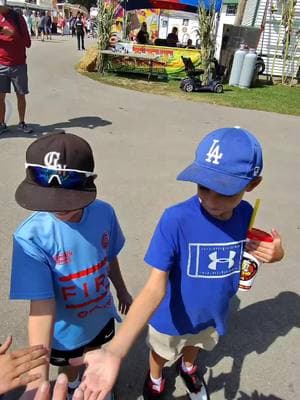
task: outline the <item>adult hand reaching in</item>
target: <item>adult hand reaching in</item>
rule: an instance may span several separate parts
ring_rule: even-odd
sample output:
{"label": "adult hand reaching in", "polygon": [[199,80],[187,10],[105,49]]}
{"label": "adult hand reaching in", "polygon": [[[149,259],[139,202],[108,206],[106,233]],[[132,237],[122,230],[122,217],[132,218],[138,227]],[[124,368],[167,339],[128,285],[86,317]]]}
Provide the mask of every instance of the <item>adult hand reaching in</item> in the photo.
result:
{"label": "adult hand reaching in", "polygon": [[43,364],[45,364],[49,361],[44,357],[48,354],[48,350],[41,345],[34,346],[27,348],[7,353],[8,350],[12,343],[12,338],[10,335],[0,348],[0,395],[6,392],[18,388],[16,387],[24,386],[31,382],[35,381],[40,378],[40,374],[37,373],[33,374],[28,374],[31,370]]}
{"label": "adult hand reaching in", "polygon": [[[51,394],[51,390],[49,382],[43,382],[39,388],[33,400],[65,400],[67,397],[67,392],[68,384],[67,375],[61,374],[57,377],[52,396]],[[83,400],[84,396],[83,392],[77,388],[73,395],[72,400]]]}

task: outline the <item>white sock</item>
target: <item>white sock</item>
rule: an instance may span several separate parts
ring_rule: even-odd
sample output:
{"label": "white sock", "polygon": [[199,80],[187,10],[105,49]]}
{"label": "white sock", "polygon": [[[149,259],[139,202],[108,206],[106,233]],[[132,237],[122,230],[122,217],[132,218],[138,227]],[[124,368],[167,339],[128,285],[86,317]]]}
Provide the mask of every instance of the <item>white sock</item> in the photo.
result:
{"label": "white sock", "polygon": [[68,387],[71,389],[75,389],[79,386],[80,382],[79,373],[74,381],[70,381],[68,384]]}
{"label": "white sock", "polygon": [[189,366],[191,367],[186,366],[186,363],[185,365],[184,360],[182,356],[182,361],[181,366],[182,370],[186,373],[190,373],[194,367],[195,366]]}
{"label": "white sock", "polygon": [[153,378],[150,373],[150,378],[152,382],[154,385],[153,384],[153,389],[158,391],[159,393],[161,389],[162,380],[162,377],[158,378]]}

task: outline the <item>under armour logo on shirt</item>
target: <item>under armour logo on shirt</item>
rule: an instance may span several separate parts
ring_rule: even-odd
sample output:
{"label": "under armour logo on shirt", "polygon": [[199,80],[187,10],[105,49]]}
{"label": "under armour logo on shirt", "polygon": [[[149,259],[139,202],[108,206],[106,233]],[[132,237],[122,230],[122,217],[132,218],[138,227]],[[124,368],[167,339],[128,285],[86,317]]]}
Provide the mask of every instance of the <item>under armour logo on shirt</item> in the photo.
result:
{"label": "under armour logo on shirt", "polygon": [[187,262],[187,275],[191,278],[205,278],[210,279],[221,278],[235,274],[239,274],[243,250],[244,240],[226,243],[189,243],[188,247]]}
{"label": "under armour logo on shirt", "polygon": [[66,169],[66,165],[59,164],[58,162],[60,158],[60,153],[58,152],[50,152],[46,154],[44,158],[44,162],[45,166],[50,167],[57,169]]}
{"label": "under armour logo on shirt", "polygon": [[220,147],[218,144],[219,140],[213,140],[213,143],[208,153],[207,154],[207,159],[206,157],[205,161],[215,164],[219,165],[219,160],[223,157],[223,153],[220,152]]}
{"label": "under armour logo on shirt", "polygon": [[235,251],[231,251],[229,252],[229,256],[228,258],[222,257],[224,258],[218,258],[217,253],[217,251],[213,252],[214,253],[209,254],[209,259],[213,261],[208,265],[208,268],[212,270],[216,270],[219,263],[228,263],[228,269],[231,269],[233,266],[235,262],[235,257],[236,253]]}

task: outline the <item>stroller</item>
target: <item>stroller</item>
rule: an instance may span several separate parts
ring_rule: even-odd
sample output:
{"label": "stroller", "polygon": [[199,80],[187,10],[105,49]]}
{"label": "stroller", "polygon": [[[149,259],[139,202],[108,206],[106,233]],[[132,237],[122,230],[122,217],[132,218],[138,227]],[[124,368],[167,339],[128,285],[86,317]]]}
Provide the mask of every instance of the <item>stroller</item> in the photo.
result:
{"label": "stroller", "polygon": [[210,79],[207,85],[204,85],[199,77],[204,73],[204,69],[196,69],[190,57],[185,57],[181,56],[182,60],[184,64],[187,77],[182,80],[180,86],[181,89],[186,92],[194,92],[192,91],[198,92],[202,91],[204,92],[223,93],[223,85],[221,84],[221,80],[222,72],[220,67],[216,59],[211,60],[214,64],[214,70],[213,74],[212,79]]}

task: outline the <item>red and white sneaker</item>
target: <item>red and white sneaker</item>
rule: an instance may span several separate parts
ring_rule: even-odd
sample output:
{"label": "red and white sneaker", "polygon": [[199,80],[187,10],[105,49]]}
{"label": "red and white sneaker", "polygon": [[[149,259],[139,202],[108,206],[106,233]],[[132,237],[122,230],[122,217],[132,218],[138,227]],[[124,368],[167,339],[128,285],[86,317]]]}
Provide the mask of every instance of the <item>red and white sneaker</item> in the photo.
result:
{"label": "red and white sneaker", "polygon": [[178,370],[181,377],[185,384],[190,400],[208,400],[210,399],[206,384],[204,380],[203,376],[196,365],[193,368],[190,372],[186,372],[182,370],[181,363],[181,358],[178,364]]}
{"label": "red and white sneaker", "polygon": [[150,377],[150,372],[148,372],[148,373],[145,380],[143,390],[143,399],[146,400],[158,400],[163,399],[163,397],[165,390],[165,380],[166,379],[162,378],[162,382],[159,389],[154,383],[153,383]]}

